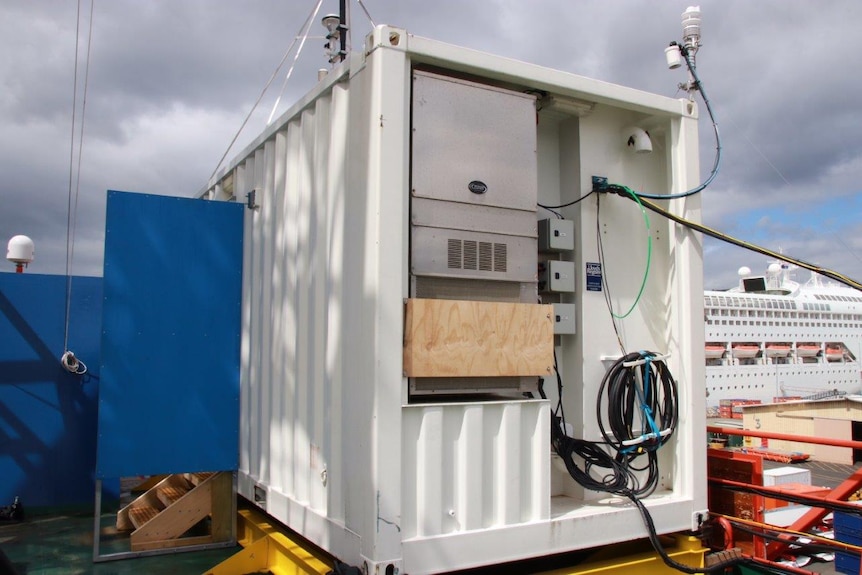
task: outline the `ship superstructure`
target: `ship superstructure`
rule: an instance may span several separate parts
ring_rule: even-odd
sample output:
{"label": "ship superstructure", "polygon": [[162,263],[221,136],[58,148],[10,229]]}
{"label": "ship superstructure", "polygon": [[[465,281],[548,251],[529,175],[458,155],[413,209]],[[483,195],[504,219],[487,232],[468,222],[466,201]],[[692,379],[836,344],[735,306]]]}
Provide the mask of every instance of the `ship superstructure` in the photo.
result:
{"label": "ship superstructure", "polygon": [[791,280],[793,268],[786,264],[772,263],[763,276],[751,276],[747,268],[740,269],[740,286],[727,291],[704,291],[706,386],[708,408],[717,408],[723,400],[751,400],[765,403],[793,398],[815,398],[861,392],[862,382],[859,359],[862,355],[862,292],[823,281],[815,274],[804,285]]}

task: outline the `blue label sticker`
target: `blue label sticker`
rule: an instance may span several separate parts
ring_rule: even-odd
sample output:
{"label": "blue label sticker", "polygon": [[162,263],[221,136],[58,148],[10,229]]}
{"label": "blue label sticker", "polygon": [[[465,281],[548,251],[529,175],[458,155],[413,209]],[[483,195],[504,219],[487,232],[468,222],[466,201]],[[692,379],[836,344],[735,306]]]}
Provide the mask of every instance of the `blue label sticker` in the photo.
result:
{"label": "blue label sticker", "polygon": [[600,263],[590,262],[586,262],[586,291],[602,291],[602,269]]}

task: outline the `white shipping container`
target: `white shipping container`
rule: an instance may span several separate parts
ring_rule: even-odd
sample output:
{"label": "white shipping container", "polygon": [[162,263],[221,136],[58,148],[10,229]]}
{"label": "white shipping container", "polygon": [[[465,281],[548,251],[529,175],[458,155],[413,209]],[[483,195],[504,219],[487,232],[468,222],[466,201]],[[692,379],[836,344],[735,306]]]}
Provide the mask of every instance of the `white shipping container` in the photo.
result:
{"label": "white shipping container", "polygon": [[798,467],[784,466],[784,467],[763,470],[763,486],[775,486],[788,484],[790,483],[804,485],[811,485],[811,470]]}
{"label": "white shipping container", "polygon": [[[694,188],[698,181],[697,105],[412,36],[400,29],[380,25],[367,37],[365,47],[333,70],[212,180],[202,198],[242,201],[254,189],[256,208],[245,210],[239,493],[343,562],[367,567],[367,573],[436,573],[599,546],[647,536],[640,514],[631,503],[577,486],[550,454],[551,407],[556,404],[556,381],[548,365],[547,400],[520,394],[535,387],[536,377],[413,377],[405,376],[405,299],[423,297],[536,303],[537,220],[555,216],[534,204],[558,205],[574,201],[591,190],[592,176],[662,194]],[[552,257],[573,263],[574,276],[544,301],[574,304],[575,332],[555,337],[567,422],[577,438],[601,440],[595,412],[599,383],[620,348],[605,296],[619,315],[636,301],[647,261],[647,236],[653,244],[647,284],[631,315],[616,323],[627,349],[671,354],[668,363],[680,388],[679,423],[671,441],[659,453],[659,488],[645,500],[660,533],[694,529],[706,507],[705,414],[702,313],[702,249],[700,236],[650,213],[648,231],[637,203],[606,193],[559,210],[574,225],[575,249]],[[626,126],[645,128],[654,144],[652,154],[634,154],[624,139]],[[701,204],[698,195],[665,203],[676,214],[699,222]],[[603,244],[604,266],[599,267],[597,228]],[[478,355],[470,369],[486,367]]]}

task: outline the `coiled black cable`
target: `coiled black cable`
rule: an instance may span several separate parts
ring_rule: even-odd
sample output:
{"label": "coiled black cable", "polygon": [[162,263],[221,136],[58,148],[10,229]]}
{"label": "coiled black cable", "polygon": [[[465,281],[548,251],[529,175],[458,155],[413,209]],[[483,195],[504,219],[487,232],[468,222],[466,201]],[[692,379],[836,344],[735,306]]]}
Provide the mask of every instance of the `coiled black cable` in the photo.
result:
{"label": "coiled black cable", "polygon": [[[674,569],[687,573],[719,573],[740,561],[736,559],[706,568],[690,567],[671,558],[661,544],[652,518],[642,499],[654,491],[658,483],[657,450],[672,437],[677,425],[679,404],[677,385],[664,361],[653,352],[643,351],[628,354],[615,361],[602,380],[597,401],[597,418],[604,442],[597,442],[569,437],[566,433],[562,402],[563,384],[557,369],[558,404],[552,415],[551,436],[553,448],[563,461],[571,477],[586,489],[619,495],[628,498],[641,514],[650,542],[665,564]],[[607,417],[601,414],[602,398],[607,391]],[[646,466],[638,467],[635,463],[644,454],[648,460]],[[547,399],[541,383],[538,390],[543,398]],[[639,474],[646,470],[646,477],[639,480]]]}
{"label": "coiled black cable", "polygon": [[[676,383],[664,361],[658,359],[654,352],[642,351],[627,354],[616,361],[606,373],[600,385],[597,406],[597,421],[603,438],[616,452],[616,460],[635,471],[647,471],[647,478],[630,486],[636,496],[647,496],[654,491],[658,483],[658,473],[657,450],[669,440],[676,428],[678,420],[678,391]],[[633,464],[641,455],[647,455],[647,465],[638,469]],[[607,398],[606,414],[602,414],[601,399],[606,394]]]}

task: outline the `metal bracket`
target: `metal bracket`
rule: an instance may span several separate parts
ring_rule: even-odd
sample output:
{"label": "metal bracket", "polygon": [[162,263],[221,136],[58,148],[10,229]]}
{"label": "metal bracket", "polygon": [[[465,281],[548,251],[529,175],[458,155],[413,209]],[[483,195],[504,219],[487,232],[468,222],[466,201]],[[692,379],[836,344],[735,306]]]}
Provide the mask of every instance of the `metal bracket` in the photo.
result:
{"label": "metal bracket", "polygon": [[257,208],[261,207],[256,203],[256,189],[252,189],[251,191],[246,194],[246,207],[251,210],[259,209]]}
{"label": "metal bracket", "polygon": [[703,509],[692,513],[691,522],[691,531],[696,532],[700,531],[702,525],[709,517],[709,509]]}
{"label": "metal bracket", "polygon": [[607,187],[608,181],[608,177],[598,176],[592,176],[592,191],[601,191]]}

